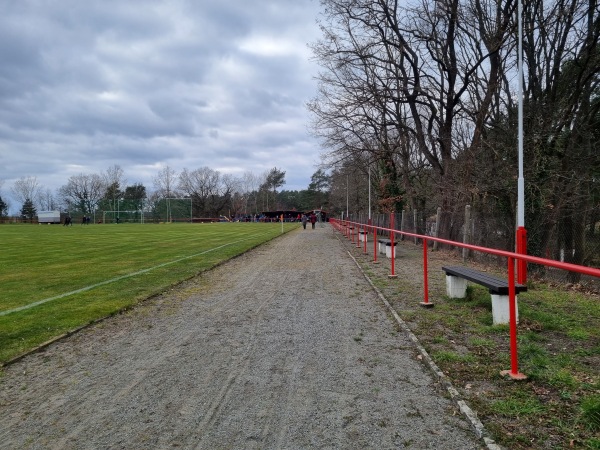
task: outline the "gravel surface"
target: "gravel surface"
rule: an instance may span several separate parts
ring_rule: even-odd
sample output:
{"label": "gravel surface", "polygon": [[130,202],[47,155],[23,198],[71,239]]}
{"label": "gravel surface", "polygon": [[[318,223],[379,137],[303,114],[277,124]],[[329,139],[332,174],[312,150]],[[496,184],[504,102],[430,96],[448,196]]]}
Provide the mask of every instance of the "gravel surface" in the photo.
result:
{"label": "gravel surface", "polygon": [[116,448],[283,449],[325,448],[332,449],[477,449],[483,447],[437,380],[418,359],[414,345],[388,316],[386,310],[329,226],[291,232],[141,305],[131,311],[106,320],[58,342],[7,367],[0,379],[0,449],[32,448],[81,449]]}

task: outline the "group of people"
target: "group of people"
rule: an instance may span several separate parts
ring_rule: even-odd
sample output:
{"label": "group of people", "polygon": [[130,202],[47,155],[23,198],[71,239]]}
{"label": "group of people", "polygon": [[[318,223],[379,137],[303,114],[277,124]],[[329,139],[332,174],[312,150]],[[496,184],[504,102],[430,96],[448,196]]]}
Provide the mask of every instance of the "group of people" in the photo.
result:
{"label": "group of people", "polygon": [[304,229],[306,229],[307,223],[310,221],[313,230],[314,228],[315,230],[315,225],[317,221],[317,216],[313,213],[311,213],[310,216],[305,215],[307,214],[302,214],[301,221]]}
{"label": "group of people", "polygon": [[[64,220],[64,222],[63,226],[72,226],[73,224],[72,218],[70,216],[66,216]],[[91,217],[87,216],[83,216],[82,218],[81,225],[89,225],[91,222]]]}

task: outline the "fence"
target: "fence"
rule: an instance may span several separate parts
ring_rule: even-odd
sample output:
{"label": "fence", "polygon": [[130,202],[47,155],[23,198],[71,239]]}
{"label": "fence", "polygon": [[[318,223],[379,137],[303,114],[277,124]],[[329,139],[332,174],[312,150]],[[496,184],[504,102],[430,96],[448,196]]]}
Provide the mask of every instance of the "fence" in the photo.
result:
{"label": "fence", "polygon": [[[546,228],[543,248],[536,252],[534,248],[530,248],[530,255],[561,262],[572,263],[588,267],[600,267],[600,222],[595,223],[591,219],[584,228],[568,230],[558,224],[550,224]],[[482,247],[512,252],[515,247],[515,227],[490,217],[488,214],[467,204],[462,211],[456,210],[450,213],[450,237],[443,236],[451,241],[457,241]],[[421,211],[408,209],[393,214],[395,230],[431,237],[438,237],[439,222],[442,211],[438,209]],[[580,274],[543,266],[533,266],[530,271],[530,275],[537,279],[561,283],[575,284],[595,292],[600,292],[600,280]],[[464,258],[492,264],[503,265],[503,259],[491,254],[471,251],[467,248],[462,248],[452,245]],[[390,214],[372,214],[371,223],[377,227],[390,228]],[[347,219],[361,223],[368,223],[368,214],[350,214]],[[398,235],[400,240],[410,239],[419,245],[421,239],[413,236],[409,238],[405,235]],[[536,230],[528,230],[530,238],[536,239]],[[436,249],[439,244],[431,241],[432,248]]]}
{"label": "fence", "polygon": [[391,242],[391,277],[395,277],[394,268],[395,255],[394,246],[394,240],[399,237],[405,239],[410,238],[422,243],[423,251],[423,278],[424,298],[420,305],[431,306],[429,301],[428,274],[428,247],[430,242],[447,245],[498,257],[507,261],[507,276],[509,288],[509,320],[511,359],[511,369],[502,372],[514,379],[523,379],[527,377],[520,373],[518,368],[516,296],[515,291],[515,262],[523,261],[545,267],[552,268],[585,275],[600,280],[600,269],[587,267],[548,259],[469,244],[411,232],[396,230],[395,225],[395,214],[389,214],[389,227],[383,227],[358,221],[330,219],[333,227],[354,241],[360,246],[360,234],[362,231],[364,251],[368,254],[367,235],[372,233],[374,245],[373,250],[375,262],[377,258],[377,252],[376,245],[379,235],[384,234],[388,236]]}

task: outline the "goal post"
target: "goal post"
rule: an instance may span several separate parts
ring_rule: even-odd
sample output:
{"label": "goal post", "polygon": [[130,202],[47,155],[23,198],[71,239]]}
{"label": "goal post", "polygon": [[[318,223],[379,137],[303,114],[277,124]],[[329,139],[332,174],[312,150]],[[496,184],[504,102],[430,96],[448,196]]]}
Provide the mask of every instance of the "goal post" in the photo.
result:
{"label": "goal post", "polygon": [[192,209],[192,198],[161,198],[154,203],[152,210],[152,217],[154,222],[186,222],[191,223],[193,218]]}
{"label": "goal post", "polygon": [[144,223],[144,214],[143,210],[118,210],[120,211],[103,210],[102,223]]}
{"label": "goal post", "polygon": [[[193,217],[192,202],[191,198],[156,198],[144,200],[143,202],[125,199],[118,200],[101,206],[98,211],[102,213],[102,223],[153,223],[182,222],[191,223]],[[105,210],[102,206],[109,206]]]}

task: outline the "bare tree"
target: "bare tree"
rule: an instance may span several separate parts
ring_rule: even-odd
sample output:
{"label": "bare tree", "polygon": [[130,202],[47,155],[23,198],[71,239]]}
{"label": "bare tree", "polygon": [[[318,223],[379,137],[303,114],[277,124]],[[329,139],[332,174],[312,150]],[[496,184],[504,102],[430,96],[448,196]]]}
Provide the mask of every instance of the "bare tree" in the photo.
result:
{"label": "bare tree", "polygon": [[22,177],[14,183],[12,190],[13,194],[21,204],[25,204],[28,201],[33,202],[38,200],[41,189],[36,177],[29,176],[27,177]]}
{"label": "bare tree", "polygon": [[331,189],[329,197],[331,211],[343,211],[345,218],[347,214],[355,218],[368,211],[368,179],[364,171],[359,164],[352,162],[348,162],[348,164],[342,165],[332,171],[330,176],[331,184]]}
{"label": "bare tree", "polygon": [[96,174],[78,174],[70,177],[67,183],[59,189],[59,193],[70,210],[79,212],[85,214],[90,214],[94,212],[98,204],[105,194],[105,183],[101,176]]}
{"label": "bare tree", "polygon": [[246,171],[242,176],[240,180],[240,188],[245,199],[244,206],[244,210],[245,214],[248,214],[248,205],[252,198],[253,199],[254,209],[254,213],[258,213],[258,191],[260,187],[261,182],[259,176],[250,171]]}
{"label": "bare tree", "polygon": [[184,169],[179,176],[179,181],[178,188],[186,195],[192,199],[195,214],[201,214],[203,215],[210,214],[211,206],[209,200],[218,192],[220,179],[221,176],[219,172],[208,167],[203,167],[191,171]]}
{"label": "bare tree", "polygon": [[[324,0],[326,24],[322,28],[325,37],[314,46],[315,56],[325,69],[320,76],[320,97],[309,106],[317,115],[326,146],[334,150],[338,163],[367,151],[369,160],[380,161],[379,167],[385,187],[392,188],[385,196],[399,196],[400,178],[407,182],[411,163],[418,162],[414,150],[419,153],[436,176],[438,195],[443,207],[442,235],[452,235],[450,212],[457,190],[453,182],[456,159],[470,144],[459,146],[460,141],[454,138],[461,131],[470,130],[472,143],[481,136],[475,129],[483,126],[498,87],[499,69],[489,61],[498,54],[509,33],[515,1],[496,2],[492,0],[441,0],[434,2],[424,1],[411,8],[403,7],[396,0]],[[480,77],[489,71],[491,65],[495,71],[487,79]]]}
{"label": "bare tree", "polygon": [[153,179],[153,182],[156,195],[159,199],[166,199],[167,215],[170,221],[172,215],[171,208],[171,199],[179,196],[180,194],[177,190],[177,185],[179,178],[174,169],[167,165],[162,169],[158,173]]}
{"label": "bare tree", "polygon": [[177,191],[177,185],[179,178],[175,170],[168,165],[163,167],[153,179],[153,183],[155,191],[163,198],[171,198],[176,197],[180,194]]}
{"label": "bare tree", "polygon": [[124,171],[120,166],[115,164],[107,168],[103,174],[103,178],[107,186],[115,184],[120,187],[127,185],[127,179],[125,178]]}
{"label": "bare tree", "polygon": [[210,213],[215,217],[216,217],[224,213],[226,208],[232,206],[231,202],[233,194],[236,190],[238,186],[238,180],[230,174],[220,174],[217,170],[218,177],[215,189],[210,195],[208,204]]}
{"label": "bare tree", "polygon": [[231,199],[230,201],[232,213],[236,218],[242,215],[247,215],[247,208],[248,204],[249,194],[243,184],[243,178],[234,178],[233,186],[233,190],[231,194]]}
{"label": "bare tree", "polygon": [[40,190],[37,200],[41,210],[54,210],[59,207],[58,203],[54,195],[50,189],[46,189],[44,190]]}

